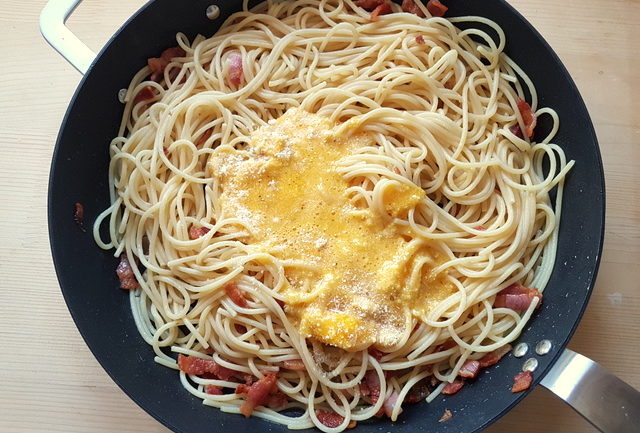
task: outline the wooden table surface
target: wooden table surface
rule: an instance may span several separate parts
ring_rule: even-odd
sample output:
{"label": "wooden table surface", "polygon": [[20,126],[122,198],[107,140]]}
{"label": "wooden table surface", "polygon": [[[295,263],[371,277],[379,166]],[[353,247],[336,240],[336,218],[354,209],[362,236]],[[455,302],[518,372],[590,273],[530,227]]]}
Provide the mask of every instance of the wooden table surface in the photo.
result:
{"label": "wooden table surface", "polygon": [[[134,404],[108,377],[90,353],[72,322],[58,286],[49,249],[46,213],[48,172],[56,135],[80,75],[45,43],[38,31],[38,16],[46,0],[3,0],[0,10],[0,52],[4,60],[0,80],[0,323],[5,342],[0,355],[0,432],[168,432],[165,428]],[[509,0],[538,29],[560,56],[578,85],[595,124],[604,161],[607,186],[606,238],[600,271],[593,297],[577,332],[569,347],[595,360],[640,390],[640,206],[640,53],[640,2],[636,0]],[[492,433],[521,432],[596,432],[594,428],[543,388],[538,388],[510,413],[487,430]],[[70,21],[70,27],[96,52],[121,23],[142,4],[142,0],[85,1]]]}

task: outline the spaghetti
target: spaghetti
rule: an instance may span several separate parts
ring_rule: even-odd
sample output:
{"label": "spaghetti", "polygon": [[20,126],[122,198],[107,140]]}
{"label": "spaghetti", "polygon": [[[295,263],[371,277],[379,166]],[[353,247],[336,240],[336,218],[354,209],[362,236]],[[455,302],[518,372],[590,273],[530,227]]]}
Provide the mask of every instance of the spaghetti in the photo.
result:
{"label": "spaghetti", "polygon": [[[504,54],[505,36],[499,26],[484,17],[440,18],[420,3],[388,5],[390,14],[372,13],[349,0],[268,1],[231,15],[212,38],[177,36],[178,46],[136,73],[127,91],[125,111],[118,135],[111,144],[109,179],[112,203],[93,224],[97,244],[122,258],[119,274],[126,279],[135,323],[161,365],[178,370],[183,387],[206,403],[227,412],[250,414],[297,429],[315,426],[324,431],[339,431],[383,412],[396,421],[404,404],[455,392],[480,369],[500,360],[538,306],[554,263],[564,177],[573,164],[552,140],[558,128],[558,115],[550,108],[538,108],[536,89],[523,71]],[[552,119],[551,132],[536,144],[530,140],[537,115]],[[335,187],[324,195],[310,190],[320,183]],[[340,222],[322,223],[329,213],[339,213]],[[108,226],[108,243],[101,240],[100,225]],[[308,242],[291,233],[305,231],[313,235]],[[315,204],[320,208],[307,216],[301,209]],[[499,36],[496,41],[480,28],[489,28]],[[325,267],[330,258],[336,258],[334,272]],[[552,204],[548,192],[556,187],[556,201]]]}

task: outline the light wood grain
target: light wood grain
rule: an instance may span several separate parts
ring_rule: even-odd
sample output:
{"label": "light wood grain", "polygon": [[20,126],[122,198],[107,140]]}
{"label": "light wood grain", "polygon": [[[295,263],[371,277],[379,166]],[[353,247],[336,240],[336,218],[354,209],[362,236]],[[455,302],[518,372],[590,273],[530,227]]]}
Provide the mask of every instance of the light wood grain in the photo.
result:
{"label": "light wood grain", "polygon": [[[0,52],[5,60],[0,78],[0,270],[0,322],[4,337],[0,360],[0,432],[164,432],[168,431],[140,409],[119,390],[95,361],[75,328],[61,295],[51,261],[46,224],[46,196],[49,166],[56,134],[68,103],[81,76],[47,46],[39,34],[37,20],[45,0],[4,0],[0,13]],[[594,359],[634,386],[640,389],[640,289],[640,126],[640,113],[635,104],[640,98],[640,59],[640,3],[636,0],[512,0],[512,4],[542,33],[564,61],[578,85],[594,120],[604,159],[607,184],[607,218],[605,250],[595,293],[570,347]],[[487,430],[492,433],[521,432],[596,432],[593,427],[543,389],[536,389],[523,403]],[[116,28],[143,3],[139,0],[102,1],[86,0],[69,23],[93,50],[98,50]]]}

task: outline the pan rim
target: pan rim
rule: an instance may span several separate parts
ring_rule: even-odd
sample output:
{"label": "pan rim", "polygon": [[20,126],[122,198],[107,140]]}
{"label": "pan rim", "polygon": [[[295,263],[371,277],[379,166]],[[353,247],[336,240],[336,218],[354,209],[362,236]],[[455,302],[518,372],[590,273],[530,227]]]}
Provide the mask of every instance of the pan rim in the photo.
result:
{"label": "pan rim", "polygon": [[[138,16],[156,3],[152,0],[146,3],[131,16],[112,36],[100,51],[77,87],[64,115],[56,140],[49,172],[47,211],[49,238],[49,244],[57,278],[67,307],[75,325],[92,354],[104,370],[125,394],[146,412],[162,424],[174,431],[183,431],[181,427],[172,422],[164,413],[160,413],[150,407],[118,377],[106,365],[105,361],[98,355],[94,345],[99,344],[88,338],[84,324],[79,320],[77,312],[72,308],[71,295],[65,288],[63,277],[65,271],[60,264],[60,246],[55,245],[53,234],[56,229],[56,224],[53,207],[53,186],[56,181],[56,167],[60,157],[62,137],[77,98],[91,74],[94,66],[101,58],[103,54],[126,27],[136,20]],[[528,31],[532,33],[565,74],[572,91],[579,97],[574,103],[586,113],[588,132],[594,145],[597,166],[592,168],[599,184],[602,185],[602,205],[598,212],[600,230],[594,243],[597,252],[590,275],[583,285],[588,290],[581,305],[577,308],[578,318],[567,329],[566,336],[563,341],[558,341],[557,345],[562,349],[555,353],[549,364],[536,375],[533,384],[537,385],[553,366],[573,336],[582,318],[592,295],[600,266],[604,241],[606,205],[606,193],[603,161],[593,123],[583,99],[572,77],[556,53],[540,33],[510,4],[503,0],[497,0],[509,9],[510,13],[526,25]],[[473,433],[480,432],[501,418],[518,404],[533,390],[533,386],[528,390],[521,393],[498,413],[474,429]],[[378,424],[383,428],[389,425],[389,421]]]}

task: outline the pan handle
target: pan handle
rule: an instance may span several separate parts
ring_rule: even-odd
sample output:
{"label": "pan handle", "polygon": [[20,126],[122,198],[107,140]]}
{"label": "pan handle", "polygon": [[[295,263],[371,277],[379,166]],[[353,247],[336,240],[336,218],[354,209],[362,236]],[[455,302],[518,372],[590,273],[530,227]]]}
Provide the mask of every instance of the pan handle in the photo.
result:
{"label": "pan handle", "polygon": [[86,73],[96,56],[97,55],[81,41],[65,26],[65,22],[82,0],[49,0],[43,9],[40,15],[40,31],[49,44],[83,75]]}
{"label": "pan handle", "polygon": [[638,432],[640,427],[640,392],[617,377],[607,372],[602,366],[586,357],[566,348],[555,364],[540,383],[567,403],[599,430],[605,433],[623,433]]}

